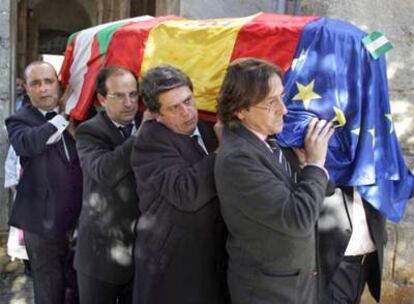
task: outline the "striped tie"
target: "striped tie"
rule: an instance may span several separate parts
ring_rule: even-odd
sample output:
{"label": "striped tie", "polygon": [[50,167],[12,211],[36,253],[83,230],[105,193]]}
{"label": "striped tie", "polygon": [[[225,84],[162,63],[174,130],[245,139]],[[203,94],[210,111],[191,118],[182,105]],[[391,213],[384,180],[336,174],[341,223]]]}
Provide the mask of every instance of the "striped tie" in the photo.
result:
{"label": "striped tie", "polygon": [[292,170],[290,165],[279,146],[276,140],[273,136],[271,136],[267,138],[266,141],[269,145],[276,156],[278,160],[278,162],[284,170],[286,174],[290,177],[292,177]]}

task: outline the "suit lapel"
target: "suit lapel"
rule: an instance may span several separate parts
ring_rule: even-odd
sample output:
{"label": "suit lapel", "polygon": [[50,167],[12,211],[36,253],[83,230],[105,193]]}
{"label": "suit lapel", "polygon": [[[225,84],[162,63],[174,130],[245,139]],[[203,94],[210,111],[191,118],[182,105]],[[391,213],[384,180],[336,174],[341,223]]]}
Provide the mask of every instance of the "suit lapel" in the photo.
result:
{"label": "suit lapel", "polygon": [[118,129],[113,123],[104,111],[103,111],[98,114],[99,116],[100,114],[99,118],[100,124],[101,122],[103,128],[108,129],[112,139],[115,147],[122,144],[125,140],[125,139],[121,133]]}
{"label": "suit lapel", "polygon": [[215,151],[218,145],[217,139],[215,134],[214,131],[212,123],[207,122],[203,121],[199,121],[198,124],[198,128],[200,132],[203,141],[205,145],[208,152],[209,153],[211,153]]}
{"label": "suit lapel", "polygon": [[250,143],[254,148],[260,150],[261,154],[268,160],[271,165],[271,167],[274,171],[279,173],[286,182],[292,185],[294,182],[285,172],[278,160],[276,156],[269,148],[265,143],[250,131],[243,126],[240,126],[233,131],[240,136]]}
{"label": "suit lapel", "polygon": [[292,171],[292,177],[295,182],[296,183],[299,179],[301,175],[301,170],[299,161],[294,151],[290,148],[282,148],[281,146],[281,149],[287,161],[288,161]]}
{"label": "suit lapel", "polygon": [[36,124],[39,125],[41,125],[48,121],[47,120],[41,112],[35,107],[31,105],[29,105],[28,108],[27,108],[30,113],[32,113],[32,117],[36,120]]}

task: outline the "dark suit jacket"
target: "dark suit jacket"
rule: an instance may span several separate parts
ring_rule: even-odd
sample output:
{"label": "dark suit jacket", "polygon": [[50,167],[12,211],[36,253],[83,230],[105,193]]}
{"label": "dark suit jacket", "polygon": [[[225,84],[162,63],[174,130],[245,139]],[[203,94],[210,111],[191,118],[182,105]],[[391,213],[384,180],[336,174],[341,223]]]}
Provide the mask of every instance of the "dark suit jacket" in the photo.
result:
{"label": "dark suit jacket", "polygon": [[[352,233],[352,219],[353,189],[350,187],[335,188],[335,193],[325,199],[318,226],[319,230],[320,279],[320,294],[322,299],[327,286],[332,278],[340,263],[343,257]],[[378,263],[376,267],[369,277],[368,282],[369,289],[373,297],[378,301],[380,300],[383,259],[383,253],[386,240],[385,218],[367,202],[363,201],[363,206],[365,210],[369,230],[374,243],[377,249]]]}
{"label": "dark suit jacket", "polygon": [[[137,181],[137,189],[140,200],[140,210],[142,214],[138,222],[135,255],[136,267],[134,289],[134,304],[183,304],[187,303],[210,304],[226,303],[225,296],[226,289],[225,280],[225,226],[220,215],[213,173],[215,154],[206,155],[198,144],[188,136],[177,134],[158,122],[150,121],[144,124],[140,134],[135,142],[132,157],[132,165]],[[213,151],[217,145],[212,127],[200,122],[199,129],[208,151]]]}
{"label": "dark suit jacket", "polygon": [[47,145],[46,143],[51,135],[56,132],[56,128],[51,124],[45,118],[33,105],[25,105],[20,111],[6,119],[6,124],[11,144],[20,157],[23,173],[17,187],[17,195],[13,206],[9,224],[50,239],[61,240],[66,238],[66,234],[75,227],[80,211],[82,190],[82,178],[74,140],[66,130],[64,134],[66,145],[71,157],[70,162],[66,157],[63,147],[62,140],[54,144]]}
{"label": "dark suit jacket", "polygon": [[233,304],[248,303],[260,304],[269,303],[294,303],[301,304],[317,302],[317,278],[315,274],[316,261],[315,226],[322,204],[328,179],[322,169],[312,166],[305,167],[297,184],[285,174],[276,157],[260,139],[241,125],[233,129],[223,128],[223,145],[217,156],[215,167],[216,186],[220,199],[222,214],[229,231],[227,246],[229,254],[229,264],[228,279],[231,298]]}
{"label": "dark suit jacket", "polygon": [[[96,116],[80,125],[77,130],[77,146],[84,177],[83,205],[79,223],[79,229],[75,260],[75,267],[79,272],[106,282],[117,284],[123,284],[131,280],[133,275],[132,249],[135,238],[134,229],[139,215],[138,206],[138,198],[135,191],[135,180],[130,163],[130,158],[134,136],[125,139],[117,128],[107,116],[105,112],[100,112]],[[138,119],[135,126],[139,126]]]}

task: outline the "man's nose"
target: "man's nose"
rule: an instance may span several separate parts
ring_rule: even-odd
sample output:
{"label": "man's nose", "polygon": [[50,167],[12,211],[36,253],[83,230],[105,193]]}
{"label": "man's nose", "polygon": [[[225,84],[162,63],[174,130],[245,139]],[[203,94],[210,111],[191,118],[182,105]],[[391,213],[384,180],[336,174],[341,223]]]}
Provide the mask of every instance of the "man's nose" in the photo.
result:
{"label": "man's nose", "polygon": [[41,82],[40,87],[40,91],[43,92],[47,91],[49,87],[49,85],[44,82]]}
{"label": "man's nose", "polygon": [[190,115],[191,111],[189,107],[185,105],[182,105],[181,108],[181,112],[184,117],[188,117]]}
{"label": "man's nose", "polygon": [[130,107],[134,105],[135,101],[135,100],[128,95],[125,95],[124,98],[124,104],[126,107]]}
{"label": "man's nose", "polygon": [[288,112],[286,107],[284,103],[282,101],[281,106],[281,107],[279,111],[281,114],[282,115],[286,115],[287,113]]}

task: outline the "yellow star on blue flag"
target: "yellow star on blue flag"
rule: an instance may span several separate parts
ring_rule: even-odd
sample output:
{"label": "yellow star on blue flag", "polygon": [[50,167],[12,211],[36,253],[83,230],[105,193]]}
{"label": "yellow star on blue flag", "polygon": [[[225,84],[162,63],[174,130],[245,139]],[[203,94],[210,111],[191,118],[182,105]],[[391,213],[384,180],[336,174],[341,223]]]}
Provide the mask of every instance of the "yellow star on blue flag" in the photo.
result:
{"label": "yellow star on blue flag", "polygon": [[347,122],[346,119],[344,112],[340,109],[334,106],[333,108],[335,113],[335,117],[331,120],[332,123],[336,122],[335,127],[336,128],[345,126],[346,122]]}
{"label": "yellow star on blue flag", "polygon": [[304,104],[305,109],[308,109],[311,101],[317,99],[321,99],[322,97],[316,93],[314,92],[314,88],[315,80],[312,80],[308,85],[304,85],[298,82],[296,82],[297,88],[299,92],[291,99],[294,100],[302,100]]}

